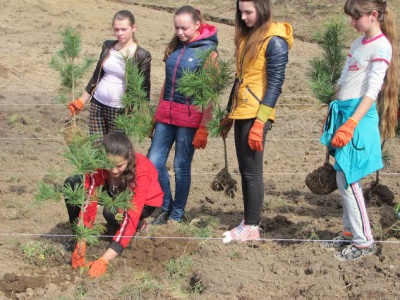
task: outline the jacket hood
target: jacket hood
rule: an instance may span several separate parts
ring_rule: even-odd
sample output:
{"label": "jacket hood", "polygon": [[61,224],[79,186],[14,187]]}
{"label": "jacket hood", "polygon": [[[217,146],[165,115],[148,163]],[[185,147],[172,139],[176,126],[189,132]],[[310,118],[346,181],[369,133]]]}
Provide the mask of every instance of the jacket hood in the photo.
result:
{"label": "jacket hood", "polygon": [[199,40],[203,40],[204,39],[213,41],[217,43],[218,43],[217,32],[217,28],[214,26],[210,24],[204,23],[202,23],[199,28],[199,35],[196,39],[196,40],[190,42],[195,42]]}
{"label": "jacket hood", "polygon": [[283,22],[282,23],[272,22],[269,28],[268,33],[266,37],[274,36],[278,36],[286,40],[288,44],[288,45],[290,49],[293,44],[293,31],[292,27],[289,23]]}

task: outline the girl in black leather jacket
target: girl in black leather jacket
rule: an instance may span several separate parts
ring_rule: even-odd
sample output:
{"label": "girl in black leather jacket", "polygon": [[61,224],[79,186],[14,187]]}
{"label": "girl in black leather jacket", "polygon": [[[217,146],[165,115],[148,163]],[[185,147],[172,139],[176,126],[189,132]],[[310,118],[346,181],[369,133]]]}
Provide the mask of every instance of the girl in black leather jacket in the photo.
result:
{"label": "girl in black leather jacket", "polygon": [[115,119],[124,109],[122,101],[122,97],[125,91],[125,62],[124,57],[128,56],[133,64],[137,65],[144,78],[143,88],[146,92],[148,98],[150,101],[150,85],[151,53],[138,45],[138,42],[134,35],[136,28],[135,20],[133,15],[130,11],[122,10],[115,14],[112,24],[115,36],[117,40],[106,40],[103,44],[101,53],[94,73],[81,97],[69,103],[68,107],[72,115],[80,112],[88,101],[91,101],[89,117],[89,130],[90,134],[98,134],[102,136],[115,129]]}

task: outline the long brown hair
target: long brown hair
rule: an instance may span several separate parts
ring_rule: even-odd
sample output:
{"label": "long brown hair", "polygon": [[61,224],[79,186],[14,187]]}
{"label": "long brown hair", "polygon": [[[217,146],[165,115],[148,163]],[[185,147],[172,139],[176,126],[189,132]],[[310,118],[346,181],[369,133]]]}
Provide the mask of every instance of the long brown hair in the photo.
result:
{"label": "long brown hair", "polygon": [[[190,15],[192,18],[193,22],[197,22],[198,20],[200,23],[204,23],[203,22],[200,11],[189,5],[185,5],[176,10],[174,14],[174,17],[179,15],[186,14]],[[172,52],[174,52],[179,45],[180,41],[179,37],[175,34],[171,40],[167,45],[165,50],[164,55],[163,61],[165,62],[166,60]]]}
{"label": "long brown hair", "polygon": [[[259,44],[263,39],[270,25],[271,20],[272,16],[271,11],[271,5],[269,0],[237,0],[236,6],[235,25],[235,35],[234,39],[235,45],[235,56],[237,56],[241,41],[246,39],[246,43],[244,47],[244,53],[249,53],[251,58],[255,58],[258,52]],[[255,7],[258,14],[258,18],[255,26],[251,28],[247,27],[245,23],[242,19],[242,15],[239,9],[239,2],[254,2]]]}
{"label": "long brown hair", "polygon": [[392,46],[392,56],[391,61],[388,67],[383,87],[378,98],[378,109],[380,117],[380,130],[381,138],[384,140],[394,137],[397,125],[398,97],[399,90],[398,81],[398,38],[393,13],[388,9],[386,0],[347,0],[343,11],[348,15],[358,19],[364,15],[369,15],[374,11],[378,11],[378,19],[380,23],[380,27]]}
{"label": "long brown hair", "polygon": [[[120,10],[122,11],[118,11],[114,16],[112,22],[112,26],[114,25],[114,21],[117,20],[121,21],[125,19],[129,19],[130,25],[131,26],[133,26],[135,24],[135,20],[134,16],[130,11],[126,10]],[[138,40],[135,36],[133,32],[132,35],[132,39],[137,45],[139,42]]]}
{"label": "long brown hair", "polygon": [[129,138],[125,134],[120,131],[116,130],[110,132],[104,136],[102,143],[105,149],[106,153],[115,156],[121,156],[128,161],[127,167],[123,173],[121,174],[122,178],[121,186],[117,187],[121,191],[129,187],[132,189],[136,186],[135,176],[136,178],[136,162],[133,145]]}

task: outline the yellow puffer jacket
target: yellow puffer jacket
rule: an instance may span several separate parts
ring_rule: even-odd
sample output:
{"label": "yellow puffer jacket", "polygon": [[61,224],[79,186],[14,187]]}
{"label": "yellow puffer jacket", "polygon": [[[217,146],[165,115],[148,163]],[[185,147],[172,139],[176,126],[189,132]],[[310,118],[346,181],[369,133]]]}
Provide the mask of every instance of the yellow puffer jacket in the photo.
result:
{"label": "yellow puffer jacket", "polygon": [[[287,41],[289,48],[293,45],[293,33],[291,25],[287,23],[277,23],[275,22],[270,25],[269,29],[264,38],[256,58],[251,60],[248,55],[243,58],[242,63],[240,58],[242,58],[245,41],[240,44],[236,66],[236,75],[238,83],[233,99],[231,112],[229,117],[233,119],[246,119],[255,118],[259,109],[262,100],[267,90],[266,50],[270,39],[274,36],[281,37]],[[275,121],[275,108],[268,119]]]}

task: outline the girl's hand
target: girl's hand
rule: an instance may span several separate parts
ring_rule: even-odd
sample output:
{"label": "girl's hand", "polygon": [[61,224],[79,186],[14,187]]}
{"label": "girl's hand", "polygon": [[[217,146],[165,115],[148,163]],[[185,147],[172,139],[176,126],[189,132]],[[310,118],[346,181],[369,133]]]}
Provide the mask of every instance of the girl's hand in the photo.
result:
{"label": "girl's hand", "polygon": [[70,115],[73,116],[75,114],[77,114],[84,108],[85,104],[81,99],[82,98],[79,98],[75,100],[70,102],[68,106],[68,108],[70,111]]}
{"label": "girl's hand", "polygon": [[256,119],[251,129],[250,130],[248,137],[248,144],[251,150],[256,151],[263,151],[263,135],[265,123],[257,119]]}
{"label": "girl's hand", "polygon": [[335,134],[335,135],[331,141],[331,145],[334,147],[339,148],[343,147],[349,143],[352,138],[354,134],[354,131],[358,123],[357,121],[352,118],[349,118],[343,125],[339,127]]}
{"label": "girl's hand", "polygon": [[101,276],[106,273],[107,270],[108,260],[103,257],[95,261],[89,262],[84,266],[90,267],[89,271],[88,272],[89,277],[93,278]]}
{"label": "girl's hand", "polygon": [[221,130],[220,135],[222,138],[226,138],[232,126],[234,121],[227,116],[226,116],[221,120],[220,124]]}
{"label": "girl's hand", "polygon": [[75,269],[77,269],[77,268],[85,265],[85,259],[86,247],[86,243],[83,241],[79,241],[77,244],[75,249],[72,255],[72,260],[71,258],[72,263],[72,267]]}
{"label": "girl's hand", "polygon": [[207,129],[204,125],[200,125],[195,134],[192,144],[193,145],[195,149],[203,149],[205,148],[207,143],[208,133]]}

